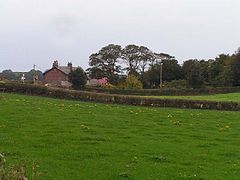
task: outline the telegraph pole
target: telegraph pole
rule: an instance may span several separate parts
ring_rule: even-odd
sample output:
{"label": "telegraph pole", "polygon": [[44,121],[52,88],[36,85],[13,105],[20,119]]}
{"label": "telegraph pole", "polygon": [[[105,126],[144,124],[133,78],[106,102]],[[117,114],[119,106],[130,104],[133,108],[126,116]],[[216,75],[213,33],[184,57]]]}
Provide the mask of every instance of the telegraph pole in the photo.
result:
{"label": "telegraph pole", "polygon": [[37,79],[36,70],[36,65],[34,63],[33,67],[34,71],[33,78],[33,84],[35,84]]}
{"label": "telegraph pole", "polygon": [[160,63],[160,88],[164,87],[163,86],[163,82],[161,81],[163,81],[162,76],[162,70],[163,64],[161,60]]}

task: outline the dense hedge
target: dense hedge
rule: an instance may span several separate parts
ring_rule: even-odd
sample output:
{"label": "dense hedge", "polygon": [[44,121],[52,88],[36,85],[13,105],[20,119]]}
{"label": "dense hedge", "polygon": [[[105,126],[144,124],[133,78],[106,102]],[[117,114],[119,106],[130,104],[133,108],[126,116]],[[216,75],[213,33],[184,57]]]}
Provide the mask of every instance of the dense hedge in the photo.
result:
{"label": "dense hedge", "polygon": [[193,95],[216,94],[229,93],[237,92],[240,92],[240,87],[217,87],[219,88],[210,87],[198,89],[169,89],[165,88],[161,89],[143,89],[139,90],[127,89],[111,89],[95,87],[86,87],[85,90],[88,91],[98,93],[116,94],[129,95],[148,96],[166,96],[164,95],[173,96]]}
{"label": "dense hedge", "polygon": [[29,84],[16,83],[10,82],[6,83],[0,82],[0,88],[5,88],[5,92],[14,92],[23,94],[27,94],[42,95],[46,95],[48,92],[48,88],[44,86],[41,86]]}
{"label": "dense hedge", "polygon": [[107,94],[96,93],[83,91],[68,90],[55,88],[48,88],[43,86],[39,86],[24,84],[0,83],[0,88],[6,88],[6,92],[12,92],[24,94],[37,95],[56,98],[67,99],[79,100],[84,101],[88,101],[104,103],[112,103],[132,105],[148,106],[155,107],[168,107],[181,108],[204,109],[226,110],[239,111],[240,109],[240,103],[234,102],[219,102],[209,101],[193,100],[171,99],[148,98],[136,96],[117,95]]}

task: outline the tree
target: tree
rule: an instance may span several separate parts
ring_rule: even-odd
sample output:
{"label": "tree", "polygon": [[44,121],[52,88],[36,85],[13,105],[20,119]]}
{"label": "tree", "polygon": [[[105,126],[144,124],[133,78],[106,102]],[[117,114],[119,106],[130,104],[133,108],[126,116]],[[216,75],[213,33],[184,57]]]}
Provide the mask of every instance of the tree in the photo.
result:
{"label": "tree", "polygon": [[32,69],[33,70],[31,70],[28,72],[14,72],[11,70],[3,70],[2,73],[1,73],[4,78],[10,80],[17,80],[19,81],[24,73],[26,80],[27,81],[31,81],[33,80],[33,76],[36,75],[38,76],[38,80],[42,81],[43,79],[43,73],[41,71]]}
{"label": "tree", "polygon": [[240,75],[240,49],[238,49],[238,51],[234,54],[232,55],[229,65],[230,68],[232,73],[231,76],[232,74],[232,82],[233,86],[240,86],[240,77],[239,79]]}
{"label": "tree", "polygon": [[155,56],[153,52],[151,50],[144,46],[139,46],[132,44],[131,45],[127,45],[122,51],[122,58],[124,61],[126,65],[125,71],[126,70],[128,75],[133,75],[140,78],[141,82],[144,83],[144,81],[145,71],[149,68],[151,63],[154,62]]}
{"label": "tree", "polygon": [[143,82],[144,88],[150,88],[159,87],[160,79],[160,60],[162,64],[162,80],[166,82],[171,82],[169,81],[183,79],[183,75],[181,67],[178,63],[178,61],[174,58],[176,57],[163,53],[158,53],[160,54],[155,53],[154,56],[154,57],[150,63],[150,67],[146,73],[144,73],[144,80]]}
{"label": "tree", "polygon": [[12,80],[18,80],[16,75],[13,71],[9,69],[10,70],[4,70],[2,71],[2,75],[5,79]]}
{"label": "tree", "polygon": [[143,87],[146,88],[155,88],[159,87],[160,79],[160,70],[159,66],[155,65],[151,65],[150,69],[145,72],[144,74]]}
{"label": "tree", "polygon": [[118,45],[111,44],[105,47],[104,47],[97,53],[92,54],[89,58],[89,64],[91,67],[87,69],[90,78],[94,78],[98,79],[102,78],[107,77],[110,83],[115,84],[118,82],[118,78],[120,73],[121,73],[121,66],[119,61],[120,61],[122,47]]}
{"label": "tree", "polygon": [[122,56],[121,56],[125,63],[127,67],[124,69],[129,73],[127,74],[132,74],[137,75],[138,70],[140,63],[140,53],[139,49],[140,47],[136,45],[132,44],[131,45],[127,45],[122,51]]}
{"label": "tree", "polygon": [[185,79],[187,80],[189,87],[197,88],[201,87],[204,83],[204,79],[203,74],[201,70],[200,62],[199,61],[195,59],[196,60],[191,60],[185,61],[182,68],[183,70],[184,76],[185,74]]}
{"label": "tree", "polygon": [[42,81],[43,79],[43,73],[41,71],[32,69],[33,70],[31,70],[25,74],[26,80],[32,81],[33,80],[33,76],[36,75],[37,75],[39,81]]}
{"label": "tree", "polygon": [[215,86],[232,86],[233,77],[231,65],[230,65],[232,57],[228,55],[222,54],[219,55],[219,56],[215,58],[216,59],[209,64],[210,69],[210,73],[211,81],[210,83]]}
{"label": "tree", "polygon": [[[163,74],[162,72],[163,78],[162,76],[163,81],[165,81],[169,82],[173,80],[178,80],[183,78],[183,75],[181,67],[178,63],[178,61],[174,59],[164,59],[166,60],[162,60],[163,66]],[[158,69],[160,68],[158,64]]]}
{"label": "tree", "polygon": [[139,49],[139,69],[141,78],[141,82],[144,83],[144,74],[146,70],[149,66],[150,63],[154,61],[155,57],[153,52],[148,49],[148,48],[144,46],[140,46]]}
{"label": "tree", "polygon": [[84,87],[87,81],[87,77],[86,74],[82,68],[78,67],[75,71],[72,71],[69,75],[69,80],[72,84],[72,87],[76,89],[80,89]]}

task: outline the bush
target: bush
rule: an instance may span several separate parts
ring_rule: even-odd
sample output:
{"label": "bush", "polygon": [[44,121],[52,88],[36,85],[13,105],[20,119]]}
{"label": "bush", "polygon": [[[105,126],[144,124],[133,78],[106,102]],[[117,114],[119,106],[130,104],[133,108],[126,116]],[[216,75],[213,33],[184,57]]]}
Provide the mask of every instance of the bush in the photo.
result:
{"label": "bush", "polygon": [[143,87],[142,82],[141,84],[141,80],[140,82],[137,77],[132,74],[128,76],[126,80],[126,81],[121,84],[119,84],[119,87],[125,89],[142,89]]}

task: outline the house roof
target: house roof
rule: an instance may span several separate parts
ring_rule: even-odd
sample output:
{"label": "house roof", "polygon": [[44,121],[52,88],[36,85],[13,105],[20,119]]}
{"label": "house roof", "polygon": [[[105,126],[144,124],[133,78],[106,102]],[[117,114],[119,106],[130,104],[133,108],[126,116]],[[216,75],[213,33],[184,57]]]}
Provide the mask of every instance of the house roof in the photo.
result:
{"label": "house roof", "polygon": [[[68,75],[69,73],[70,75],[70,71],[71,73],[70,67],[66,66],[59,66],[58,69]],[[77,68],[78,67],[72,67],[72,71],[75,71]]]}
{"label": "house roof", "polygon": [[[43,74],[44,75],[53,69],[57,69],[66,75],[69,75],[71,71],[70,68],[71,67],[65,66],[61,66],[57,67],[53,67],[50,69],[46,70]],[[72,69],[73,71],[77,69],[77,67],[72,67]]]}

